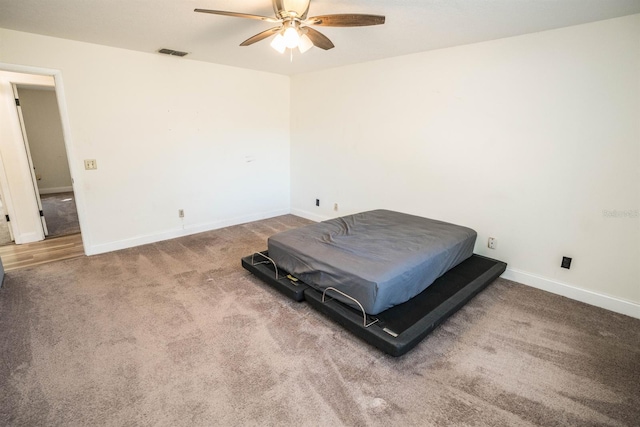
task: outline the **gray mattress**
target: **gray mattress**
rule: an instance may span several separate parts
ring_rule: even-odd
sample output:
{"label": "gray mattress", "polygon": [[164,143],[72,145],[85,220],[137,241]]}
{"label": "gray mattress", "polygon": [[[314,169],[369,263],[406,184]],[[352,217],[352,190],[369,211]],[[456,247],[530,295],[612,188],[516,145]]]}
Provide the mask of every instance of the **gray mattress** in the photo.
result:
{"label": "gray mattress", "polygon": [[[375,210],[330,220],[275,234],[268,239],[268,253],[277,265],[311,286],[321,291],[328,287],[334,287],[357,299],[368,314],[375,315],[395,305],[403,303],[421,292],[447,271],[472,255],[477,233],[472,229],[448,223],[386,210]],[[353,302],[330,293],[332,297],[354,306]]]}

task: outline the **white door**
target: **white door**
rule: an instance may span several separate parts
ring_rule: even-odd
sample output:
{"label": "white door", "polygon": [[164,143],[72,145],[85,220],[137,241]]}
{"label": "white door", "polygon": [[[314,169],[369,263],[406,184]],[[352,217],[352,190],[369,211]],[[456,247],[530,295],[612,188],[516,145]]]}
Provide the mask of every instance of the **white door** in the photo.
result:
{"label": "white door", "polygon": [[1,206],[0,213],[2,215],[6,218],[6,224],[10,240],[9,242],[2,242],[3,244],[5,243],[14,242],[15,240],[10,222],[10,219],[7,205],[2,196],[1,191],[0,192],[0,202]]}
{"label": "white door", "polygon": [[35,169],[31,155],[24,120],[22,110],[20,104],[17,86],[12,84],[13,91],[19,120],[25,148],[30,170],[30,173],[36,198],[45,238],[49,234],[44,216],[42,204],[37,183]]}

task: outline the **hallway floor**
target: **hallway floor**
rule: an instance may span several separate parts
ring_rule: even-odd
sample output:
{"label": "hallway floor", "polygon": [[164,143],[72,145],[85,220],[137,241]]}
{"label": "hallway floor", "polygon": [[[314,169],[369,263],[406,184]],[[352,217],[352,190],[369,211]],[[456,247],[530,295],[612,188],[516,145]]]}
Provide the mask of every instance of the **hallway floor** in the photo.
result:
{"label": "hallway floor", "polygon": [[48,238],[79,233],[80,229],[77,211],[73,192],[58,193],[41,195],[43,210],[49,233]]}
{"label": "hallway floor", "polygon": [[[74,194],[73,192],[62,192],[64,193],[45,194],[41,195],[43,210],[49,232],[47,239],[51,238],[76,234],[80,233],[80,229]],[[3,213],[0,217],[0,246],[4,245],[13,244],[9,232],[8,224]],[[0,199],[0,212],[3,212],[2,206],[2,202]]]}

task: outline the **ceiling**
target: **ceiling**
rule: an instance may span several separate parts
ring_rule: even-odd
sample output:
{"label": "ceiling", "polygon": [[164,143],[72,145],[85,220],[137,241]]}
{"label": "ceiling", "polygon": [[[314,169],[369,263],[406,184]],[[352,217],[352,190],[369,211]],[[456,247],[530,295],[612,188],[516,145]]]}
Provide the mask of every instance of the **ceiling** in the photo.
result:
{"label": "ceiling", "polygon": [[187,57],[174,60],[197,60],[282,74],[290,75],[413,53],[530,33],[640,13],[640,0],[353,0],[349,1],[327,0],[311,0],[309,16],[340,13],[362,13],[386,15],[386,23],[381,26],[350,28],[316,27],[332,40],[336,47],[328,51],[314,48],[304,54],[279,54],[269,46],[270,38],[247,47],[238,46],[242,41],[274,25],[268,22],[192,12],[196,8],[214,9],[269,16],[273,16],[271,0],[0,0],[0,27],[15,30],[152,53],[161,48],[166,48],[190,52]]}

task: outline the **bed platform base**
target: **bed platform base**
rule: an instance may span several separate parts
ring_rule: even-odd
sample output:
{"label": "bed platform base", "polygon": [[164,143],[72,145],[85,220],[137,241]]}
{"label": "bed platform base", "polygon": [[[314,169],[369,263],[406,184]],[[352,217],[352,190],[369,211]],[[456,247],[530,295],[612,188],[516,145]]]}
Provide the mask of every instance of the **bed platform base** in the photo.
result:
{"label": "bed platform base", "polygon": [[334,292],[354,302],[358,306],[361,311],[362,316],[363,320],[363,327],[366,328],[378,322],[379,320],[378,318],[372,317],[370,322],[368,316],[360,302],[355,298],[333,287],[327,287],[322,293],[322,298],[321,300],[322,304],[327,304],[331,299],[326,299],[327,292]]}
{"label": "bed platform base", "polygon": [[271,258],[269,258],[266,250],[261,252],[257,252],[249,256],[242,258],[242,266],[247,270],[277,290],[293,300],[300,302],[305,299],[304,292],[309,286],[293,277],[283,270],[278,268]]}
{"label": "bed platform base", "polygon": [[[413,348],[435,328],[464,305],[505,271],[506,263],[474,254],[439,278],[424,291],[405,303],[390,308],[374,316],[367,315],[364,311],[353,308],[331,297],[331,293],[336,291],[345,297],[353,300],[351,297],[333,288],[327,288],[323,293],[290,276],[271,262],[264,262],[269,253],[265,251],[258,256],[251,255],[242,259],[242,266],[268,284],[296,301],[307,301],[310,305],[336,322],[361,339],[392,356],[401,356]],[[276,269],[280,273],[276,277]]]}

